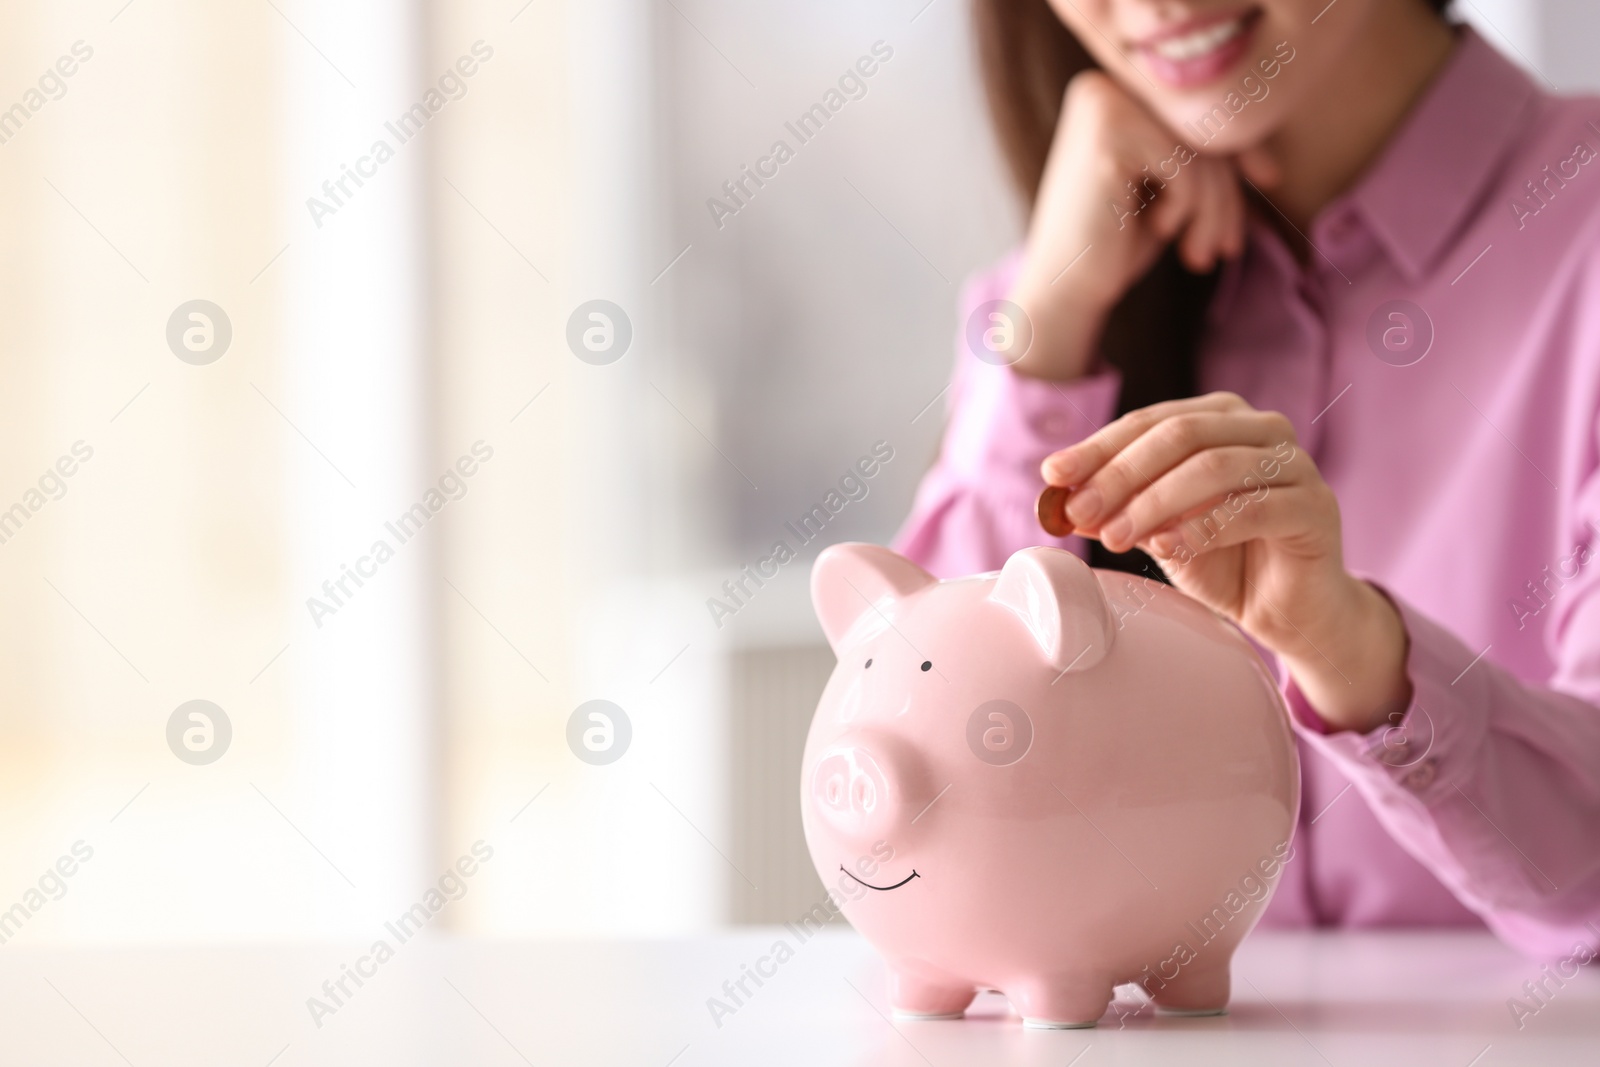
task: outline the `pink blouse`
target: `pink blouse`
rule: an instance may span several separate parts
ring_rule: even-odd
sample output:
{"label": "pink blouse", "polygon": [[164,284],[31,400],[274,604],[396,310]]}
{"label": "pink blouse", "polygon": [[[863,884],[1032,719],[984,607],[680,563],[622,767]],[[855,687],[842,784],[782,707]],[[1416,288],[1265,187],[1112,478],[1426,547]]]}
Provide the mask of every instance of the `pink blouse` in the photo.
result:
{"label": "pink blouse", "polygon": [[[1470,29],[1463,29],[1453,57],[1368,174],[1311,225],[1311,261],[1301,267],[1272,228],[1256,220],[1244,256],[1224,269],[1198,362],[1201,391],[1229,390],[1288,417],[1341,504],[1346,565],[1390,594],[1408,627],[1414,701],[1399,727],[1366,734],[1330,732],[1290,681],[1283,679],[1301,750],[1304,796],[1293,856],[1264,922],[1276,926],[1487,926],[1528,954],[1556,959],[1600,938],[1600,571],[1592,545],[1600,501],[1600,99],[1547,96]],[[897,546],[940,577],[997,569],[1013,551],[1043,542],[1085,552],[1082,539],[1050,540],[1033,519],[1041,459],[1113,419],[1120,381],[1110,369],[1064,384],[1026,378],[977,359],[959,343],[947,432]],[[966,287],[962,313],[1007,293],[1017,256]]]}

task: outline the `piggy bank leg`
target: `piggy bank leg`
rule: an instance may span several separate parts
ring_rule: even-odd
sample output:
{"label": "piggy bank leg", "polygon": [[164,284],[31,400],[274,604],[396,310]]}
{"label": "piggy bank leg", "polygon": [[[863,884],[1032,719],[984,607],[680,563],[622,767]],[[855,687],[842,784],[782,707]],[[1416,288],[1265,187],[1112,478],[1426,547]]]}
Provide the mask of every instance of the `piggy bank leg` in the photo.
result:
{"label": "piggy bank leg", "polygon": [[1062,1029],[1092,1027],[1108,1008],[1113,996],[1113,983],[1102,975],[1068,974],[1031,980],[1007,992],[1025,1027],[1041,1029]]}
{"label": "piggy bank leg", "polygon": [[1176,977],[1149,991],[1160,1014],[1191,1016],[1221,1015],[1226,1012],[1231,992],[1230,960],[1215,962],[1198,960],[1182,969]]}
{"label": "piggy bank leg", "polygon": [[939,983],[902,970],[891,970],[889,981],[890,1002],[896,1017],[916,1019],[959,1019],[976,995],[975,986],[968,985]]}

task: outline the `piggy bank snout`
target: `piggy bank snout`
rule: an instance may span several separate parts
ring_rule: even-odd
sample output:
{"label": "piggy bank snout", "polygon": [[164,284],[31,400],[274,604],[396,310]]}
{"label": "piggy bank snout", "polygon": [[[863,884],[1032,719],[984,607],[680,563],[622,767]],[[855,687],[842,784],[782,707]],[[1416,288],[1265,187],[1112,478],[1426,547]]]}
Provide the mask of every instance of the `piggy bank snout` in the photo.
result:
{"label": "piggy bank snout", "polygon": [[831,746],[817,764],[811,780],[811,801],[817,814],[841,837],[865,849],[878,840],[887,840],[905,820],[908,791],[913,790],[918,779],[914,755],[886,739],[846,738]]}

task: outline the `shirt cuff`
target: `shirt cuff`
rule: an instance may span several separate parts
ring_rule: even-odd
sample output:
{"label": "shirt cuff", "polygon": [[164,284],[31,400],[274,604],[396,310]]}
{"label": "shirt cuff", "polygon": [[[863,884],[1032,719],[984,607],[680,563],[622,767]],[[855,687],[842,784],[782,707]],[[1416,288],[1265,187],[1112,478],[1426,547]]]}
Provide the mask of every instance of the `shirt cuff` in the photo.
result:
{"label": "shirt cuff", "polygon": [[1280,685],[1296,731],[1313,748],[1336,764],[1350,780],[1366,787],[1364,792],[1400,803],[1413,799],[1427,805],[1454,792],[1454,783],[1463,781],[1488,731],[1489,674],[1457,638],[1375,583],[1371,583],[1392,602],[1400,615],[1410,642],[1405,666],[1413,697],[1401,717],[1364,733],[1333,729],[1313,708],[1279,661]]}

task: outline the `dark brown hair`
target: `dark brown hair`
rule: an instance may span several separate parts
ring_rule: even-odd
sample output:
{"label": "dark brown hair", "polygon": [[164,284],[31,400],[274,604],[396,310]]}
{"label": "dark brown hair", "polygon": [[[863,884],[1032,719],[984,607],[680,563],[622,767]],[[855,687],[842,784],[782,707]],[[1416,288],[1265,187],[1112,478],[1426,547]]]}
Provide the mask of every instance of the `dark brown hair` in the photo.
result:
{"label": "dark brown hair", "polygon": [[[972,0],[980,70],[999,146],[1023,201],[1031,210],[1041,181],[1068,81],[1078,73],[1099,66],[1044,0]],[[1123,381],[1117,411],[1119,415],[1159,401],[1193,395],[1196,390],[1194,363],[1206,312],[1215,285],[1215,274],[1196,275],[1185,270],[1171,247],[1142,278],[1131,287],[1110,314],[1098,348],[1103,359],[1121,372]],[[1141,551],[1114,555],[1092,540],[1091,562],[1098,566],[1159,575],[1159,570]],[[1451,0],[1425,0],[1442,15]]]}

